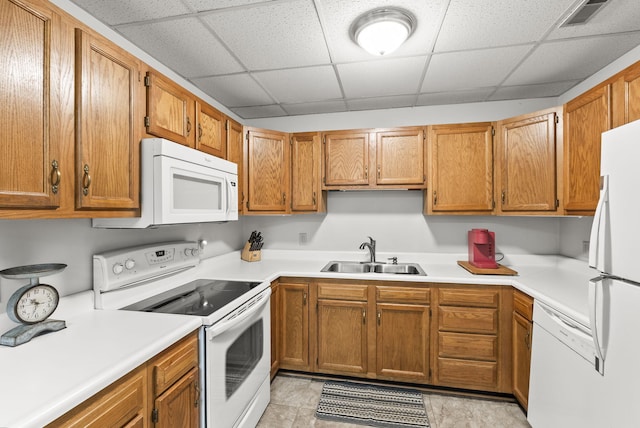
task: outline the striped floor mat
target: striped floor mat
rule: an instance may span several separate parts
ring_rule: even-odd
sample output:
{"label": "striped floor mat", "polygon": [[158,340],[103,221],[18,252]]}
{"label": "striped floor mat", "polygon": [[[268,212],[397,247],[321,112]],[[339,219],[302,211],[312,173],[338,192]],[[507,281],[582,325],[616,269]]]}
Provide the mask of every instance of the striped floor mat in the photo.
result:
{"label": "striped floor mat", "polygon": [[404,389],[346,382],[328,381],[324,384],[315,416],[320,419],[384,427],[430,427],[422,395],[418,390]]}

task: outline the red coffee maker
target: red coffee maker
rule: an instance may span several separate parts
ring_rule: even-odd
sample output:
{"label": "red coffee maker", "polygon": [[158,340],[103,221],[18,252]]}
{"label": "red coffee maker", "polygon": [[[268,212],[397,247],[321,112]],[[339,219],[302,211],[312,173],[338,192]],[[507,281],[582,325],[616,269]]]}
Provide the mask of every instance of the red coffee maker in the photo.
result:
{"label": "red coffee maker", "polygon": [[478,268],[493,269],[499,268],[495,260],[495,233],[485,229],[473,229],[468,232],[468,253],[469,263]]}

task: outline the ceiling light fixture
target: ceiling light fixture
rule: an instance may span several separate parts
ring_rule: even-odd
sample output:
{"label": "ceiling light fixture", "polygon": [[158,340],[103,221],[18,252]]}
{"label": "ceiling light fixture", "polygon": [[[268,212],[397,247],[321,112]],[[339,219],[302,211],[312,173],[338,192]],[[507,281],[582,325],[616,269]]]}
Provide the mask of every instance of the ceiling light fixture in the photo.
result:
{"label": "ceiling light fixture", "polygon": [[415,19],[412,14],[405,10],[397,8],[379,8],[368,12],[362,15],[355,20],[351,26],[350,32],[353,40],[366,51],[374,55],[382,56],[391,53],[401,46],[413,32],[415,25]]}

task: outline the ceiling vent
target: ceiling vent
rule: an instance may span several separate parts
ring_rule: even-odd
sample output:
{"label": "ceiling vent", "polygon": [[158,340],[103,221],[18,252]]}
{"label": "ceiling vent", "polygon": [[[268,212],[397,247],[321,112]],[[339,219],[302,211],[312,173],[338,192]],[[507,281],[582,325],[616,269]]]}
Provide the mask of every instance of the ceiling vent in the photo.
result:
{"label": "ceiling vent", "polygon": [[576,25],[580,25],[584,24],[590,20],[599,10],[609,2],[609,0],[589,0],[584,2],[575,10],[571,13],[568,17],[559,27],[566,27]]}

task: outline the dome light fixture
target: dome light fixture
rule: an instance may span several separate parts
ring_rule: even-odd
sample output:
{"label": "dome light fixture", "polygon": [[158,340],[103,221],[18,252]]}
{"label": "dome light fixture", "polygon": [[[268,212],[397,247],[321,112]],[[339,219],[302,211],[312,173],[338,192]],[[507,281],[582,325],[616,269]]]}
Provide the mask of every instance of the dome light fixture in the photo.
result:
{"label": "dome light fixture", "polygon": [[390,8],[386,7],[372,10],[362,15],[355,20],[351,26],[350,31],[352,40],[368,52],[374,55],[379,56],[385,55],[394,51],[402,45],[413,32],[415,25],[415,19],[412,14],[405,10],[398,8]]}

